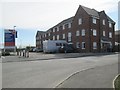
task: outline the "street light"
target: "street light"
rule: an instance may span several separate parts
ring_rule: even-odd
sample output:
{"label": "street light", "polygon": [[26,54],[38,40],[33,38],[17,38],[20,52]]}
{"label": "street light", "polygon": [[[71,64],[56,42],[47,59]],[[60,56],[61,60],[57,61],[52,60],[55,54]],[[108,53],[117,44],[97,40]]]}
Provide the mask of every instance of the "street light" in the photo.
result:
{"label": "street light", "polygon": [[[15,31],[15,36],[14,34],[15,37],[13,38],[16,38],[16,30],[15,30],[16,26],[13,26],[14,31]],[[16,51],[16,45],[15,43],[14,54]],[[15,42],[16,44],[16,39]]]}

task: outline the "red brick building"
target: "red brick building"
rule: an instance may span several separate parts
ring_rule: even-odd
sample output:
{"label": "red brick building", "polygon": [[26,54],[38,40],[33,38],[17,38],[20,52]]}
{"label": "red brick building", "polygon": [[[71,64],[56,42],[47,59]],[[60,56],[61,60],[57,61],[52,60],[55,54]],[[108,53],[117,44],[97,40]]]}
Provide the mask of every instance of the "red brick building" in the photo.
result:
{"label": "red brick building", "polygon": [[42,48],[42,44],[43,40],[65,40],[69,43],[73,44],[74,48],[79,52],[103,52],[109,50],[107,49],[112,49],[113,46],[114,48],[115,42],[114,30],[115,22],[103,11],[99,12],[94,9],[91,9],[80,5],[75,15],[75,16],[72,17],[65,20],[64,20],[56,25],[45,32],[38,31],[36,37],[36,47],[38,48]]}

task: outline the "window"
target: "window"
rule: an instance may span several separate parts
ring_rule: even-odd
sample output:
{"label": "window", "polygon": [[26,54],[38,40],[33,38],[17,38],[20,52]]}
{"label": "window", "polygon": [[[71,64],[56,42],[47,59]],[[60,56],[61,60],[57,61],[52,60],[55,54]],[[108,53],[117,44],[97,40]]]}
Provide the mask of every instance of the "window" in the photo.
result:
{"label": "window", "polygon": [[97,33],[95,29],[93,29],[93,36],[97,36]]}
{"label": "window", "polygon": [[69,23],[68,26],[68,28],[71,28],[71,23]]}
{"label": "window", "polygon": [[50,33],[49,31],[49,35],[50,37]]}
{"label": "window", "polygon": [[40,36],[38,37],[37,38],[37,39],[41,39],[41,36]]}
{"label": "window", "polygon": [[45,36],[46,38],[46,33]]}
{"label": "window", "polygon": [[59,27],[57,27],[57,31],[59,31]]}
{"label": "window", "polygon": [[80,43],[78,41],[76,44],[76,48],[80,48]]}
{"label": "window", "polygon": [[42,36],[44,39],[44,34]]}
{"label": "window", "polygon": [[81,25],[82,24],[82,20],[83,19],[79,18],[78,23],[78,25]]}
{"label": "window", "polygon": [[103,47],[103,43],[101,43],[101,50]]}
{"label": "window", "polygon": [[113,33],[109,32],[109,38],[112,38],[112,34]]}
{"label": "window", "polygon": [[105,25],[105,19],[103,19],[103,25]]}
{"label": "window", "polygon": [[85,49],[85,42],[82,42],[82,49]]}
{"label": "window", "polygon": [[53,32],[55,32],[55,28],[53,28]]}
{"label": "window", "polygon": [[65,25],[63,25],[63,31],[65,29]]}
{"label": "window", "polygon": [[55,36],[53,36],[53,40],[55,40]]}
{"label": "window", "polygon": [[80,34],[80,32],[78,31],[76,31],[76,36],[79,36]]}
{"label": "window", "polygon": [[69,31],[68,36],[69,37],[71,37],[71,33]]}
{"label": "window", "polygon": [[63,39],[65,39],[65,34],[63,34]]}
{"label": "window", "polygon": [[112,27],[112,23],[110,21],[109,23],[109,27],[111,28]]}
{"label": "window", "polygon": [[96,24],[96,18],[93,18],[93,23]]}
{"label": "window", "polygon": [[57,35],[57,40],[59,40],[59,35]]}
{"label": "window", "polygon": [[93,49],[97,49],[97,43],[95,42],[93,42]]}
{"label": "window", "polygon": [[85,30],[83,28],[82,32],[82,36],[85,36]]}
{"label": "window", "polygon": [[71,41],[71,33],[69,31],[68,36],[68,41]]}
{"label": "window", "polygon": [[105,36],[105,31],[103,31],[103,36]]}

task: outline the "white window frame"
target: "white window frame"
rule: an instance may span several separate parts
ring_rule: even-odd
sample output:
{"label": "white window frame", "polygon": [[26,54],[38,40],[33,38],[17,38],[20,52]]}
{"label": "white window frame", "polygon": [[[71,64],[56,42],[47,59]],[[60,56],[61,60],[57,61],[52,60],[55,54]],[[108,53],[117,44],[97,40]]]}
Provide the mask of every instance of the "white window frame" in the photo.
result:
{"label": "white window frame", "polygon": [[109,32],[109,38],[112,38],[112,32]]}
{"label": "white window frame", "polygon": [[43,37],[46,37],[46,34],[44,34],[45,36]]}
{"label": "white window frame", "polygon": [[57,40],[59,40],[59,35],[57,35]]}
{"label": "white window frame", "polygon": [[76,32],[76,36],[79,36],[80,35],[80,31],[78,29]]}
{"label": "white window frame", "polygon": [[55,32],[55,28],[53,28],[53,32]]}
{"label": "white window frame", "polygon": [[80,42],[76,42],[76,48],[80,48]]}
{"label": "white window frame", "polygon": [[93,19],[92,20],[95,25],[97,23],[97,19],[93,17]]}
{"label": "white window frame", "polygon": [[68,28],[71,28],[71,23],[69,23],[68,26]]}
{"label": "white window frame", "polygon": [[44,39],[44,34],[42,36]]}
{"label": "white window frame", "polygon": [[103,19],[103,25],[105,25],[105,19]]}
{"label": "white window frame", "polygon": [[48,35],[50,36],[50,31]]}
{"label": "white window frame", "polygon": [[82,23],[82,18],[79,18],[78,21],[78,25],[81,25]]}
{"label": "white window frame", "polygon": [[53,36],[53,40],[55,40],[55,36]]}
{"label": "white window frame", "polygon": [[93,49],[97,49],[97,42],[93,42]]}
{"label": "white window frame", "polygon": [[65,39],[65,34],[63,34],[63,39]]}
{"label": "white window frame", "polygon": [[68,34],[68,41],[69,41],[73,40],[71,39],[72,35],[70,31]]}
{"label": "white window frame", "polygon": [[97,36],[97,30],[95,29],[93,29],[93,36]]}
{"label": "white window frame", "polygon": [[109,22],[109,28],[112,28],[112,24],[113,23]]}
{"label": "white window frame", "polygon": [[81,32],[82,35],[80,36],[85,36],[85,29],[82,29],[82,34]]}
{"label": "white window frame", "polygon": [[59,31],[59,27],[57,27],[57,31]]}
{"label": "white window frame", "polygon": [[103,36],[106,36],[106,32],[104,30],[103,32]]}
{"label": "white window frame", "polygon": [[82,49],[85,49],[85,42],[82,42]]}
{"label": "white window frame", "polygon": [[65,28],[65,24],[62,26],[64,31]]}

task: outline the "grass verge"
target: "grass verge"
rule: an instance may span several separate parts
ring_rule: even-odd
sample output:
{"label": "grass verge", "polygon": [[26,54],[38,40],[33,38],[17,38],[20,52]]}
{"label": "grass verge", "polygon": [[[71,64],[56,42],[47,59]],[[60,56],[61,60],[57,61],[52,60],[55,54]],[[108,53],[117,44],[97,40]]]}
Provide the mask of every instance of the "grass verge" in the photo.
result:
{"label": "grass verge", "polygon": [[115,89],[116,90],[120,90],[120,74],[116,79],[114,83]]}

